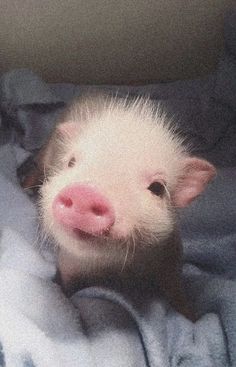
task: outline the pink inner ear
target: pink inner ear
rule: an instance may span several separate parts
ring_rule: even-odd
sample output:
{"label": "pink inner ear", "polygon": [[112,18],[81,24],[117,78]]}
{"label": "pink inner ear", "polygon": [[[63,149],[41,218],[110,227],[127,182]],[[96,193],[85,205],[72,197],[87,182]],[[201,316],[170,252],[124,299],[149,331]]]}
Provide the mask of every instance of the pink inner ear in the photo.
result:
{"label": "pink inner ear", "polygon": [[204,160],[192,157],[194,158],[189,158],[185,159],[184,164],[184,171],[183,175],[179,178],[179,182],[178,182],[173,195],[173,201],[176,207],[184,207],[191,203],[201,192],[203,192],[209,182],[213,179],[216,174],[216,171],[213,165],[208,162]]}
{"label": "pink inner ear", "polygon": [[61,124],[58,125],[57,129],[59,133],[63,136],[66,136],[71,137],[75,134],[76,128],[76,123],[72,121],[70,122],[65,122]]}

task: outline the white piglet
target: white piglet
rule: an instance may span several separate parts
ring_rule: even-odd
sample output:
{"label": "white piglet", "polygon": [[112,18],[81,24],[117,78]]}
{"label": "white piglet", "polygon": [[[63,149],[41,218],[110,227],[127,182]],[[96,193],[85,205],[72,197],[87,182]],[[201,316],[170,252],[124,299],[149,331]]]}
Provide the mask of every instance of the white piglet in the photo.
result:
{"label": "white piglet", "polygon": [[215,175],[215,168],[208,162],[190,155],[183,141],[163,114],[147,99],[130,100],[100,96],[83,97],[74,103],[62,116],[50,138],[37,157],[37,168],[28,175],[23,183],[25,187],[41,183],[39,203],[43,231],[52,238],[58,246],[58,265],[64,287],[104,284],[109,285],[115,282],[139,289],[156,288],[161,289],[171,304],[189,318],[194,319],[194,314],[190,309],[184,293],[181,279],[182,261],[182,246],[178,231],[176,208],[183,207],[192,202],[205,188],[208,183]]}

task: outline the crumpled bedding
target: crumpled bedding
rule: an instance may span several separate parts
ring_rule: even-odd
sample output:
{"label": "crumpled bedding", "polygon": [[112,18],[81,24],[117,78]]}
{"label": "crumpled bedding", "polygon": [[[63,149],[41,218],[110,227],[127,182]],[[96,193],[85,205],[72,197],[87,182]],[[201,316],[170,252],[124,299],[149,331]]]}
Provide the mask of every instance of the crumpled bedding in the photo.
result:
{"label": "crumpled bedding", "polygon": [[137,87],[121,87],[103,86],[102,89],[124,95],[148,95],[162,107],[169,116],[178,122],[179,129],[193,145],[193,152],[212,161],[220,169],[217,178],[202,197],[181,214],[181,224],[184,243],[184,277],[187,291],[199,314],[199,320],[194,324],[172,310],[161,296],[154,299],[146,299],[141,296],[132,298],[109,289],[91,287],[76,293],[68,300],[55,282],[55,257],[51,246],[38,236],[38,219],[34,201],[20,188],[18,178],[26,171],[32,156],[41,146],[50,132],[61,109],[74,97],[85,91],[89,87],[64,84],[47,84],[30,70],[16,70],[3,75],[0,80],[0,279],[0,366],[19,367],[90,366],[115,367],[129,366],[168,367],[217,367],[236,366],[236,144],[236,12],[226,17],[225,32],[225,51],[214,74],[203,79]]}

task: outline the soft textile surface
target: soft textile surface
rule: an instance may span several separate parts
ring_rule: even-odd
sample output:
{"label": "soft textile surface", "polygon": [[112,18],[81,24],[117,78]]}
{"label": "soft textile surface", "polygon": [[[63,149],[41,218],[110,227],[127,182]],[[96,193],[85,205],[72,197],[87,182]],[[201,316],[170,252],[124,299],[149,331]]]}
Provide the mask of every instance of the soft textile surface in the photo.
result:
{"label": "soft textile surface", "polygon": [[[204,80],[190,81],[130,88],[126,87],[119,88],[119,94],[148,94],[162,104],[166,112],[178,121],[180,129],[194,142],[195,152],[211,160],[220,167],[218,177],[199,201],[195,203],[183,213],[182,223],[185,251],[185,266],[184,271],[187,289],[196,306],[200,317],[195,325],[169,308],[163,299],[128,298],[109,289],[89,288],[77,293],[69,301],[53,281],[55,272],[54,257],[48,246],[44,249],[37,236],[37,215],[34,203],[19,187],[16,169],[21,176],[29,163],[28,156],[39,148],[53,126],[56,116],[67,102],[87,88],[70,85],[47,85],[38,77],[28,70],[17,70],[2,76],[0,83],[1,138],[0,155],[0,328],[0,365],[9,367],[34,366],[97,366],[108,367],[147,366],[216,367],[236,366],[236,166],[236,14],[232,14],[227,20],[225,32],[226,50],[216,72]],[[20,166],[25,159],[27,164]]]}

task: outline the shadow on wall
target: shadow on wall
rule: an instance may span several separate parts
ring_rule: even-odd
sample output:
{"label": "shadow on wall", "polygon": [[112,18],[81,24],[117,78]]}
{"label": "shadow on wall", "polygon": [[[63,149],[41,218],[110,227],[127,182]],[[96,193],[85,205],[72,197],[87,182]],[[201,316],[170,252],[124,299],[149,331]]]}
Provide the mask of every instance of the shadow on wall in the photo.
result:
{"label": "shadow on wall", "polygon": [[235,0],[195,0],[191,1],[179,0],[152,0],[148,1],[136,0],[100,0],[73,0],[69,1],[45,0],[38,1],[26,0],[19,4],[19,0],[2,0],[0,6],[0,37],[1,59],[0,69],[1,73],[10,69],[24,67],[29,68],[40,74],[48,81],[54,82],[95,83],[121,83],[162,81],[196,77],[205,74],[214,69],[222,46],[223,17],[226,10],[235,4]]}

